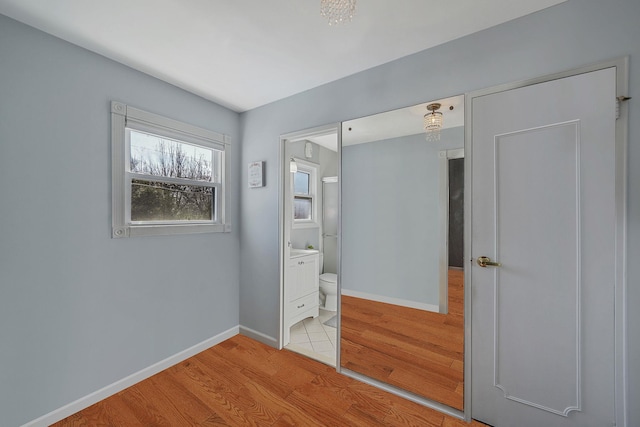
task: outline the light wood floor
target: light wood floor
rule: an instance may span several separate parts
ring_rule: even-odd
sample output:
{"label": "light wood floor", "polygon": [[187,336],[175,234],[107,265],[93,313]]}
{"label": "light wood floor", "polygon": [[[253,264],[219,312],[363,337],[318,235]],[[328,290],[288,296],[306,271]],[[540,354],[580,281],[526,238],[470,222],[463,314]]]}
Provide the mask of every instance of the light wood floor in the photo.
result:
{"label": "light wood floor", "polygon": [[[279,351],[243,336],[238,335],[53,425],[57,426],[322,426],[385,426],[464,427],[466,423],[400,398],[337,373],[333,368],[286,350]],[[473,427],[485,426],[479,422],[472,422]]]}
{"label": "light wood floor", "polygon": [[448,315],[345,296],[341,296],[341,366],[458,409],[463,410],[464,313],[463,270],[449,270],[449,288]]}

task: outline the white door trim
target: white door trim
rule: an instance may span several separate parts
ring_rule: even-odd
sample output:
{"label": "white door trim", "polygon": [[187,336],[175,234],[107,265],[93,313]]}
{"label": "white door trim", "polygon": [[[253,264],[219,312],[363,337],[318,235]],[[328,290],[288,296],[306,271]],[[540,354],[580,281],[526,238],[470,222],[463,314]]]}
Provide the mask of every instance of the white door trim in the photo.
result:
{"label": "white door trim", "polygon": [[[616,426],[628,426],[628,391],[627,316],[626,238],[627,233],[627,166],[628,128],[628,107],[625,102],[620,102],[619,116],[616,122],[616,246],[615,309],[615,406]],[[465,154],[468,158],[465,162],[465,259],[470,263],[472,259],[471,248],[471,226],[473,214],[471,203],[471,195],[473,194],[472,169],[473,160],[471,147],[473,114],[472,105],[474,98],[599,70],[616,67],[616,97],[628,96],[628,79],[629,57],[623,57],[598,63],[559,73],[519,82],[505,84],[472,92],[465,94]],[[465,318],[465,388],[464,392],[465,418],[469,422],[473,413],[473,403],[471,399],[472,344],[471,335],[471,320],[472,298],[471,288],[473,269],[468,268],[464,278]]]}

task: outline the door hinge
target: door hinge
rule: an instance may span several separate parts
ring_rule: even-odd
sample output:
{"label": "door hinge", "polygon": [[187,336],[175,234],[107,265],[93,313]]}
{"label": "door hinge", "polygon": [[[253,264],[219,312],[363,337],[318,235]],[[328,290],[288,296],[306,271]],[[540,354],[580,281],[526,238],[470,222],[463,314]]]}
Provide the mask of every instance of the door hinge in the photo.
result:
{"label": "door hinge", "polygon": [[616,120],[619,119],[620,115],[620,106],[621,102],[623,102],[627,101],[631,99],[631,97],[622,96],[618,96],[616,99],[616,107],[615,116]]}

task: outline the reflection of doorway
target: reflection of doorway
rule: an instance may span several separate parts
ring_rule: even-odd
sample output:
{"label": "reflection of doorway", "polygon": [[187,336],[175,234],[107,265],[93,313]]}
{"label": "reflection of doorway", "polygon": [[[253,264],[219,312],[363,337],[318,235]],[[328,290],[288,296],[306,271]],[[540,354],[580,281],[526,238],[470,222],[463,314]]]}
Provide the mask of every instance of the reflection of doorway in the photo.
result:
{"label": "reflection of doorway", "polygon": [[439,217],[440,241],[439,258],[439,313],[447,314],[449,310],[449,297],[448,293],[449,287],[449,272],[450,268],[462,270],[464,265],[464,173],[464,148],[439,151],[439,204],[440,210]]}
{"label": "reflection of doorway", "polygon": [[448,226],[448,268],[463,269],[464,264],[464,158],[451,158],[448,160],[449,176],[449,203]]}

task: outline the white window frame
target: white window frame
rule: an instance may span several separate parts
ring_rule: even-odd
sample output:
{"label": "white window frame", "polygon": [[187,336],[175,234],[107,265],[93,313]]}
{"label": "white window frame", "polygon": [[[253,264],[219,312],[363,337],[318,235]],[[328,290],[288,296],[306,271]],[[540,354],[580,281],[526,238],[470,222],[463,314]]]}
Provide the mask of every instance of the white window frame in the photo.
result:
{"label": "white window frame", "polygon": [[[318,214],[319,210],[318,209],[318,165],[314,163],[300,159],[294,158],[298,168],[298,172],[304,172],[309,174],[309,194],[296,194],[294,190],[294,177],[291,178],[291,190],[292,228],[296,229],[305,228],[314,228],[319,227]],[[305,220],[295,219],[293,211],[295,204],[295,196],[303,196],[311,199],[312,206],[311,209],[311,220]]]}
{"label": "white window frame", "polygon": [[[111,105],[112,179],[112,238],[122,238],[138,236],[226,232],[231,232],[231,225],[228,220],[229,193],[228,189],[229,175],[229,160],[228,149],[230,142],[229,136],[201,128],[131,107],[125,104],[113,101]],[[130,153],[127,129],[151,133],[160,136],[220,151],[221,182],[211,186],[215,187],[215,218],[211,221],[131,222],[131,182],[138,175],[130,171]],[[171,179],[160,178],[161,181],[170,181]]]}

